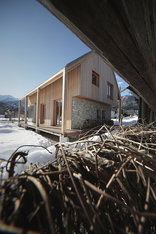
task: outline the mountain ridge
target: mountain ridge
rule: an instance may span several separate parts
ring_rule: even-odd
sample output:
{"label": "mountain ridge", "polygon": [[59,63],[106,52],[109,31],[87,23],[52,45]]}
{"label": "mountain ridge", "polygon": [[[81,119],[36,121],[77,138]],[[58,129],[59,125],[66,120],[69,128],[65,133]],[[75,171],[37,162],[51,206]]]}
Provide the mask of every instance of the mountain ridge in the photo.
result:
{"label": "mountain ridge", "polygon": [[[19,99],[14,97],[11,95],[0,95],[0,115],[6,115],[8,113],[14,113],[14,117],[17,116],[18,110],[18,101]],[[24,103],[21,103],[21,113],[25,112],[24,111]]]}
{"label": "mountain ridge", "polygon": [[15,96],[9,95],[0,95],[0,102],[6,103],[7,102],[11,102],[18,101],[18,98],[13,97]]}

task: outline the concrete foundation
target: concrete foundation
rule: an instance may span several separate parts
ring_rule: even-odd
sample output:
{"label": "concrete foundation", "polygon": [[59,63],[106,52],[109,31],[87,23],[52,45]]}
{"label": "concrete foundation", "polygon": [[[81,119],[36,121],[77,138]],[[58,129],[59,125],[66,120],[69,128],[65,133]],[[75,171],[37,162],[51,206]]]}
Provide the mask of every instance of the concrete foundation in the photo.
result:
{"label": "concrete foundation", "polygon": [[69,138],[67,137],[62,136],[64,135],[60,135],[59,140],[60,144],[61,143],[69,142]]}

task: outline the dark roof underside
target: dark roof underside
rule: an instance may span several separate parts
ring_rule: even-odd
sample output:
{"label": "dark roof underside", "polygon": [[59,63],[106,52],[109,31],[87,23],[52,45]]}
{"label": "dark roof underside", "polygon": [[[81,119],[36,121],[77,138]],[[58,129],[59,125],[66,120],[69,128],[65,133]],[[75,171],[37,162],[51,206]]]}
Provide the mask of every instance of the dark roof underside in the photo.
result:
{"label": "dark roof underside", "polygon": [[102,0],[98,1],[88,0],[80,0],[76,1],[66,0],[62,1],[54,0],[39,0],[43,4],[76,34],[89,46],[96,51],[121,75],[125,78],[128,82],[156,113],[156,36],[156,1],[154,0],[146,1],[148,0]]}

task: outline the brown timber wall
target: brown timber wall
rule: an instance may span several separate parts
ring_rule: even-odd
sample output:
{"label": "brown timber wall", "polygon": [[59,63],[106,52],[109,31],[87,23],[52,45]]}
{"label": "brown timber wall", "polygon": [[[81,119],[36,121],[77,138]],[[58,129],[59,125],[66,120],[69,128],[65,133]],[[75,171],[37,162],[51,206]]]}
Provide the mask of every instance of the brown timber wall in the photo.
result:
{"label": "brown timber wall", "polygon": [[81,67],[79,64],[77,67],[72,70],[68,72],[67,71],[66,78],[66,91],[65,108],[65,129],[71,129],[71,125],[72,109],[72,97],[74,96],[78,96],[80,93],[80,73]]}
{"label": "brown timber wall", "polygon": [[50,126],[54,124],[54,101],[62,98],[62,78],[59,79],[45,87],[46,88],[40,89],[40,106],[43,105],[44,105],[44,121],[42,118],[42,123],[46,126]]}

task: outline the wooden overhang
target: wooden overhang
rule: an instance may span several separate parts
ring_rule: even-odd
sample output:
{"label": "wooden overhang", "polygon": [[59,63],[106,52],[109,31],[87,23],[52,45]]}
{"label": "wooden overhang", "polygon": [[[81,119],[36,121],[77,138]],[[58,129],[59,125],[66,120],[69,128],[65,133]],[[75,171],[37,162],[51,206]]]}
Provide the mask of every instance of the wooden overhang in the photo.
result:
{"label": "wooden overhang", "polygon": [[68,0],[61,1],[55,0],[37,0],[42,4],[66,25],[82,40],[91,48],[101,55],[110,66],[129,83],[138,94],[138,95],[142,97],[154,112],[156,113],[156,1],[154,0],[146,1],[148,0],[102,0],[98,1],[94,0],[78,0],[74,1]]}
{"label": "wooden overhang", "polygon": [[21,101],[27,97],[32,95],[38,92],[37,91],[37,90],[45,88],[45,87],[59,79],[62,78],[64,70],[64,68],[62,69],[58,72],[56,73],[51,77],[47,80],[39,85],[39,86],[35,88],[31,91],[21,98],[20,99]]}

